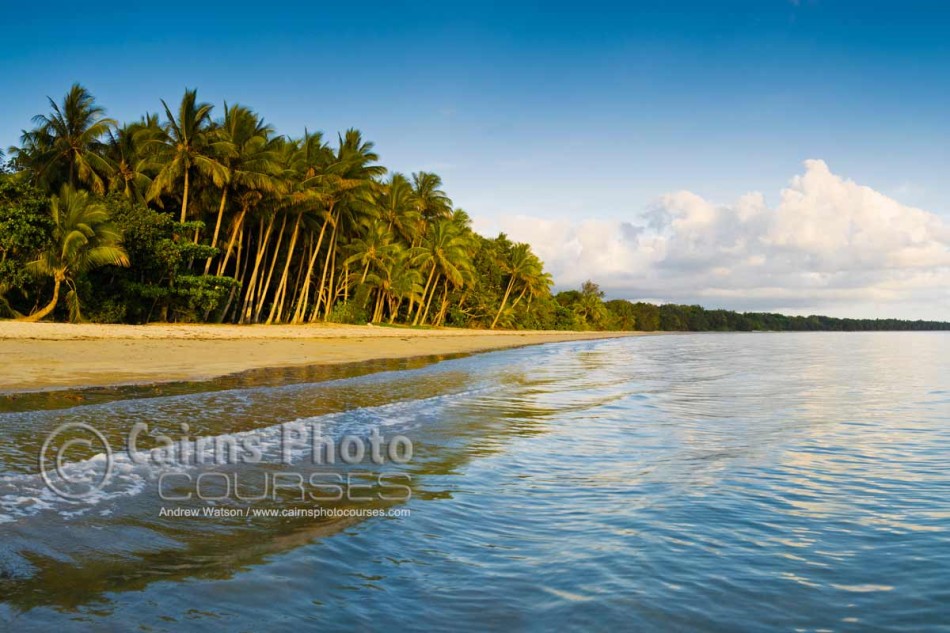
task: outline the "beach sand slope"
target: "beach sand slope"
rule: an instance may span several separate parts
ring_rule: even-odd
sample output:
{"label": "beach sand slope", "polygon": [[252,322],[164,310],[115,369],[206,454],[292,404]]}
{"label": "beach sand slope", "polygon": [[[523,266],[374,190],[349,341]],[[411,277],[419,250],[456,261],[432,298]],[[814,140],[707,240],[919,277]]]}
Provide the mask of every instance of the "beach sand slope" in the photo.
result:
{"label": "beach sand slope", "polygon": [[251,369],[339,363],[433,355],[478,352],[533,344],[634,335],[634,333],[603,332],[499,331],[452,329],[413,329],[392,327],[335,325],[261,326],[152,324],[141,326],[90,324],[36,323],[0,321],[0,390],[5,392],[57,388],[207,379]]}

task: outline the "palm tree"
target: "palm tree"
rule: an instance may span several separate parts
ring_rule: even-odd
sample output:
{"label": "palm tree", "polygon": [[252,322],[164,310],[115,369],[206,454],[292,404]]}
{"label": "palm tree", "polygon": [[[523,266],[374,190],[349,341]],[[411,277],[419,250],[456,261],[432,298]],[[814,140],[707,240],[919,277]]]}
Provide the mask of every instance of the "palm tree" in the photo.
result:
{"label": "palm tree", "polygon": [[450,219],[443,218],[429,225],[421,247],[417,248],[416,264],[430,271],[414,320],[413,325],[424,324],[433,298],[436,293],[440,277],[445,278],[448,283],[458,286],[464,282],[465,276],[462,269],[471,265],[470,258],[471,246],[465,233]]}
{"label": "palm tree", "polygon": [[228,153],[228,142],[213,138],[210,133],[212,105],[205,103],[196,103],[196,90],[186,90],[179,108],[178,117],[174,116],[165,101],[161,101],[167,117],[159,137],[150,141],[149,148],[155,151],[155,161],[158,171],[147,193],[147,200],[156,200],[162,193],[174,191],[179,181],[183,182],[180,222],[185,224],[187,217],[192,173],[200,174],[210,179],[217,187],[223,187],[228,177],[228,171],[218,160]]}
{"label": "palm tree", "polygon": [[146,172],[145,146],[160,133],[157,115],[147,115],[139,122],[125,125],[109,132],[109,139],[106,148],[106,156],[114,167],[109,183],[110,190],[120,192],[128,198],[137,202],[143,201],[152,181]]}
{"label": "palm tree", "polygon": [[94,97],[77,82],[64,97],[61,106],[48,97],[52,111],[50,115],[37,115],[32,119],[37,126],[32,132],[23,131],[20,148],[11,148],[18,161],[32,170],[36,179],[50,189],[55,190],[62,182],[74,187],[82,183],[96,193],[103,194],[106,188],[104,178],[111,173],[112,167],[102,154],[103,146],[102,139],[116,123],[113,119],[105,117],[105,109],[95,104]]}
{"label": "palm tree", "polygon": [[[273,129],[249,109],[238,105],[229,107],[225,104],[225,117],[216,131],[220,141],[224,142],[225,153],[219,160],[228,172],[226,182],[222,188],[219,208],[211,245],[217,246],[229,193],[243,189],[258,192],[274,192],[278,186],[278,181],[275,177],[279,169],[276,152],[276,143],[271,137]],[[236,238],[241,228],[249,206],[243,205],[242,210],[235,221],[224,257],[218,270],[219,275],[224,272]],[[208,274],[213,257],[208,257],[203,274]],[[248,201],[252,201],[252,197],[244,197]]]}
{"label": "palm tree", "polygon": [[588,326],[596,329],[600,329],[604,327],[609,317],[609,313],[603,302],[604,292],[600,290],[598,285],[589,280],[582,284],[580,295],[577,301],[575,301],[573,310],[576,317]]}
{"label": "palm tree", "polygon": [[353,254],[345,260],[345,264],[358,263],[364,267],[359,283],[364,283],[372,265],[378,267],[393,256],[394,252],[400,247],[392,242],[392,234],[381,219],[365,220],[363,228],[363,235],[352,239],[348,247]]}
{"label": "palm tree", "polygon": [[[322,183],[322,177],[334,160],[334,154],[319,133],[312,134],[305,130],[304,138],[285,151],[290,160],[287,174],[291,184],[291,193],[284,208],[286,224],[287,214],[294,214],[294,224],[290,245],[267,322],[280,321],[286,292],[289,271],[292,263],[297,234],[301,226],[322,225],[315,241],[309,236],[309,255],[306,266],[301,266],[298,272],[302,279],[292,298],[294,309],[291,321],[295,323],[302,322],[308,305],[312,274],[328,227],[333,219],[327,205],[332,210],[331,194]],[[278,250],[274,250],[275,263]]]}
{"label": "palm tree", "polygon": [[550,289],[553,284],[553,278],[551,274],[543,271],[543,264],[538,260],[536,265],[529,276],[525,280],[525,285],[520,294],[512,304],[512,307],[517,306],[527,293],[529,306],[533,299],[539,296],[544,296],[550,293]]}
{"label": "palm tree", "polygon": [[400,306],[404,300],[408,300],[411,306],[414,302],[420,302],[423,289],[422,283],[423,279],[422,274],[418,269],[412,266],[411,260],[408,255],[409,251],[402,251],[387,270],[389,306],[390,312],[389,323],[393,323],[399,312]]}
{"label": "palm tree", "polygon": [[417,206],[417,201],[413,186],[405,176],[399,173],[394,173],[382,187],[376,204],[379,215],[386,225],[388,231],[394,232],[405,240],[407,244],[412,244],[416,239],[422,216]]}
{"label": "palm tree", "polygon": [[390,315],[388,320],[391,324],[397,315],[401,304],[406,299],[421,301],[422,284],[422,274],[412,265],[410,250],[393,244],[384,257],[380,259],[373,271],[366,278],[366,283],[376,291],[376,300],[370,322],[381,322],[387,307]]}
{"label": "palm tree", "polygon": [[121,234],[111,223],[107,209],[102,203],[92,200],[87,193],[64,185],[59,196],[51,197],[51,210],[53,230],[51,243],[38,259],[28,264],[30,270],[35,273],[52,277],[54,282],[53,297],[48,305],[23,319],[27,321],[38,321],[47,316],[58,304],[61,286],[64,282],[69,288],[67,295],[71,321],[80,320],[79,301],[73,279],[78,275],[103,265],[129,266],[130,262],[125,251],[121,246]]}
{"label": "palm tree", "polygon": [[[461,277],[451,278],[446,276],[443,280],[443,290],[440,308],[433,320],[434,326],[440,326],[444,321],[450,301],[450,291],[457,291],[475,286],[477,276],[474,263],[471,253],[478,251],[478,241],[470,226],[470,219],[467,213],[460,209],[456,209],[448,221],[456,226],[463,241],[463,247],[467,255],[465,259],[458,260],[458,271]],[[464,301],[466,293],[462,291],[459,301],[460,306]]]}
{"label": "palm tree", "polygon": [[[303,222],[303,208],[292,206],[286,209],[286,213],[294,215],[294,222],[281,276],[276,289],[266,323],[269,324],[281,321],[284,305],[286,301],[289,272],[294,259],[295,249]],[[279,251],[275,251],[275,261],[277,255]]]}
{"label": "palm tree", "polygon": [[508,261],[498,263],[509,275],[509,282],[507,286],[497,313],[491,324],[490,329],[494,329],[505,309],[507,302],[516,283],[520,281],[525,287],[522,296],[530,284],[538,285],[537,281],[532,280],[543,275],[541,263],[531,251],[527,244],[519,243],[512,248]]}
{"label": "palm tree", "polygon": [[437,219],[450,217],[452,213],[452,201],[441,188],[443,184],[441,179],[437,174],[427,172],[412,173],[414,194],[418,211],[427,223]]}
{"label": "palm tree", "polygon": [[303,186],[316,188],[326,201],[327,219],[332,229],[315,304],[310,318],[311,322],[316,321],[323,305],[325,319],[330,313],[334,300],[334,262],[343,223],[350,225],[357,224],[364,215],[374,211],[375,191],[379,188],[375,178],[385,173],[385,168],[376,164],[378,156],[373,150],[373,143],[364,141],[359,130],[351,129],[338,138],[338,148],[333,160],[323,171],[304,181]]}
{"label": "palm tree", "polygon": [[[301,190],[299,181],[309,173],[309,165],[319,160],[320,149],[325,148],[319,135],[311,135],[305,132],[303,141],[289,140],[281,136],[275,139],[275,151],[280,195],[271,194],[267,196],[267,202],[257,206],[262,210],[259,217],[254,264],[249,283],[245,287],[245,295],[240,322],[258,322],[271,285],[288,219],[291,213],[299,213],[301,209],[311,209],[321,201],[312,192]],[[275,233],[277,237],[268,265],[264,259]],[[279,223],[279,229],[274,230]]]}

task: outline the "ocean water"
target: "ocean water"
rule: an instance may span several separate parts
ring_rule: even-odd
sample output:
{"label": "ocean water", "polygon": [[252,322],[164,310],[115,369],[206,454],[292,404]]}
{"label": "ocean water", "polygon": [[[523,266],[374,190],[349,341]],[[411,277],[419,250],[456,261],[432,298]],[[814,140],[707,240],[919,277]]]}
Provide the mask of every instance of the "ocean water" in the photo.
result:
{"label": "ocean water", "polygon": [[[0,401],[0,630],[302,630],[375,630],[950,631],[950,337],[945,333],[861,333],[687,334],[554,344],[442,360],[384,363],[345,371],[280,373],[266,380],[235,379],[177,389],[134,389],[25,396]],[[63,466],[84,497],[69,500],[52,493],[38,474],[37,457],[48,434],[64,423],[82,423],[97,430],[114,450],[111,474],[101,489],[94,489],[107,459],[94,448]],[[412,443],[411,459],[314,464],[305,441],[284,454],[287,423],[320,429],[328,441],[400,435]],[[256,439],[261,463],[159,465],[141,457],[163,432],[198,454],[194,438]],[[334,477],[344,499],[297,500],[295,486],[272,491],[268,477],[287,472]],[[202,491],[217,500],[162,500],[158,488],[186,497],[199,474],[215,473]],[[135,422],[149,425],[136,454],[121,449]],[[279,511],[318,507],[336,509],[342,516],[280,516]],[[227,516],[172,516],[168,510],[233,510]],[[380,476],[405,484],[402,495],[380,494]],[[249,507],[277,511],[271,516],[248,516]]]}

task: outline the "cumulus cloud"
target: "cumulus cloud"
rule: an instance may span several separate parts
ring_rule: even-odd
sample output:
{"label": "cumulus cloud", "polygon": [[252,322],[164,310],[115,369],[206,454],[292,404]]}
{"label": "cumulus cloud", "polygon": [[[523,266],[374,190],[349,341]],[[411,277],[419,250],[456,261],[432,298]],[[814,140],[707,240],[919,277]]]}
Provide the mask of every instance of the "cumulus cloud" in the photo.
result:
{"label": "cumulus cloud", "polygon": [[572,221],[510,216],[501,221],[501,228],[516,240],[530,243],[554,275],[558,286],[574,286],[590,277],[617,296],[694,303],[711,306],[784,311],[802,313],[823,311],[841,315],[896,316],[950,319],[950,227],[935,214],[903,204],[879,192],[834,174],[822,160],[807,160],[803,174],[794,177],[780,195],[777,206],[770,207],[761,193],[748,193],[729,205],[715,204],[687,191],[666,194],[630,221],[597,220]]}

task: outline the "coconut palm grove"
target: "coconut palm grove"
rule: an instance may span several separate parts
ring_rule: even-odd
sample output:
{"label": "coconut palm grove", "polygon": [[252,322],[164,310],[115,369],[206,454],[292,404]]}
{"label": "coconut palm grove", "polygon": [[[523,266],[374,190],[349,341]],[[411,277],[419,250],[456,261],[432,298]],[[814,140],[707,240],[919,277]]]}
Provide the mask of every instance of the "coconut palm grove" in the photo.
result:
{"label": "coconut palm grove", "polygon": [[2,184],[4,235],[3,309],[34,321],[51,315],[72,320],[145,322],[157,320],[251,323],[375,322],[490,327],[552,327],[557,323],[557,306],[550,294],[551,279],[527,245],[512,243],[503,236],[488,240],[472,231],[467,213],[454,207],[436,173],[389,174],[370,143],[354,128],[329,141],[319,132],[305,132],[299,139],[280,135],[255,111],[235,103],[217,110],[189,89],[174,107],[161,101],[161,113],[122,125],[111,119],[85,88],[75,84],[59,103],[50,99],[50,112],[34,118],[35,128],[22,134],[22,146],[10,149],[12,162]]}
{"label": "coconut palm grove", "polygon": [[421,171],[407,175],[386,170],[372,144],[353,128],[331,138],[306,130],[299,138],[281,135],[250,107],[225,103],[220,109],[199,100],[196,90],[186,90],[177,106],[160,100],[161,110],[130,123],[117,123],[84,87],[76,83],[60,101],[49,99],[50,112],[36,116],[0,174],[0,317],[104,322],[371,323],[482,328],[696,330],[934,329],[950,327],[946,323],[795,317],[603,299],[604,293],[591,281],[579,289],[552,294],[553,280],[527,244],[511,242],[503,233],[491,239],[472,231],[469,214],[453,205],[437,174]]}

